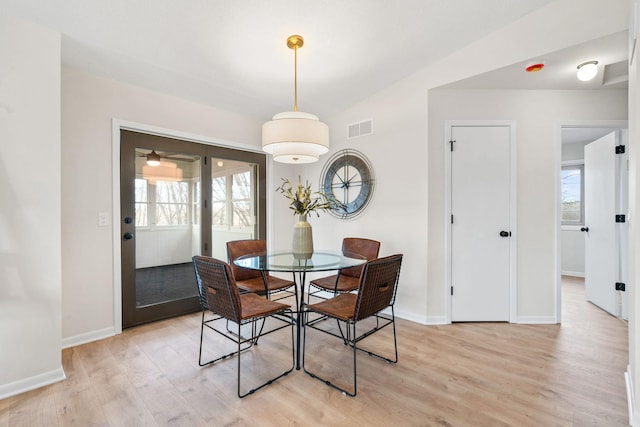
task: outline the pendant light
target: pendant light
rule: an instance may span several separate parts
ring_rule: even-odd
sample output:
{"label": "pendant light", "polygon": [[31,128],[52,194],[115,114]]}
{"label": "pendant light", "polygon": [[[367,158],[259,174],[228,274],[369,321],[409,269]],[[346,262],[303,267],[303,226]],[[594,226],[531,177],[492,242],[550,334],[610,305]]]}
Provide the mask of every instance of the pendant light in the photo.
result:
{"label": "pendant light", "polygon": [[297,50],[303,46],[304,40],[302,36],[294,35],[287,38],[287,46],[294,51],[294,102],[293,111],[279,113],[273,116],[272,120],[263,124],[262,131],[262,147],[265,152],[272,154],[275,161],[296,164],[309,163],[317,161],[320,155],[327,153],[329,149],[329,133],[328,126],[319,120],[315,115],[298,111],[297,102]]}
{"label": "pendant light", "polygon": [[147,155],[147,162],[146,160],[147,165],[154,167],[159,166],[161,158],[160,157],[155,151],[156,150],[152,150],[152,152]]}

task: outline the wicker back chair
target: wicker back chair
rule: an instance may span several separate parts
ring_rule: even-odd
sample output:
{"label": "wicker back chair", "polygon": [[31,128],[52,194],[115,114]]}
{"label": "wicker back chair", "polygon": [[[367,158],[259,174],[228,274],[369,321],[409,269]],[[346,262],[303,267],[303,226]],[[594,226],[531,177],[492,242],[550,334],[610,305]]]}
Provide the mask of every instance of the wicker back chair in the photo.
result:
{"label": "wicker back chair", "polygon": [[[240,398],[244,397],[267,385],[292,371],[294,365],[293,326],[295,322],[289,305],[268,300],[253,293],[240,294],[239,289],[234,280],[230,265],[224,262],[213,258],[202,256],[193,256],[193,261],[202,312],[199,357],[199,365],[204,366],[223,360],[231,356],[237,355],[237,393]],[[291,367],[277,376],[245,393],[241,393],[241,353],[252,347],[259,337],[287,327],[291,328],[291,341],[292,363]],[[237,343],[237,350],[220,356],[206,362],[202,362],[202,346],[205,327]],[[258,332],[257,323],[262,320],[262,327],[266,318],[273,318],[283,323],[277,327],[263,333],[263,328]],[[251,335],[245,339],[241,334],[241,328],[245,325],[250,325]],[[234,322],[237,326],[237,331],[230,332],[229,322]],[[223,328],[216,327],[217,321],[226,322],[227,326]],[[207,318],[206,313],[213,313],[212,317]]]}
{"label": "wicker back chair", "polygon": [[266,296],[269,300],[273,294],[278,292],[287,291],[285,297],[289,296],[293,294],[296,299],[296,307],[298,299],[297,288],[295,281],[282,279],[271,275],[266,272],[239,267],[234,264],[234,260],[243,255],[266,253],[267,247],[265,240],[246,239],[227,242],[227,248],[228,262],[231,266],[232,272],[237,285],[242,292],[250,292]]}
{"label": "wicker back chair", "polygon": [[[392,363],[397,363],[398,359],[395,324],[394,305],[403,254],[397,254],[367,262],[364,266],[362,275],[360,279],[358,293],[344,293],[318,303],[304,306],[304,321],[302,365],[305,372],[327,384],[351,396],[355,396],[357,391],[357,349]],[[353,383],[352,390],[347,390],[309,371],[305,366],[307,328],[312,328],[336,337],[340,338],[353,349]],[[385,357],[358,346],[358,342],[389,325],[393,326],[393,335],[394,353],[393,358]],[[324,322],[313,321],[309,323],[309,313],[317,313],[323,316],[334,318],[346,325],[346,334],[341,331],[338,335],[330,329],[323,329]],[[356,329],[358,323],[369,318],[375,318],[374,326],[369,326],[367,331],[358,335]],[[389,307],[390,314],[380,313]]]}
{"label": "wicker back chair", "polygon": [[[359,286],[360,279],[364,266],[357,266],[341,270],[336,274],[309,281],[309,292],[308,296],[315,295],[316,297],[319,292],[328,291],[334,294],[356,291]],[[369,261],[377,258],[379,253],[380,245],[379,241],[363,238],[357,238],[351,237],[343,239],[342,247],[342,251],[345,256],[354,255],[363,257]],[[312,287],[316,289],[312,292]]]}

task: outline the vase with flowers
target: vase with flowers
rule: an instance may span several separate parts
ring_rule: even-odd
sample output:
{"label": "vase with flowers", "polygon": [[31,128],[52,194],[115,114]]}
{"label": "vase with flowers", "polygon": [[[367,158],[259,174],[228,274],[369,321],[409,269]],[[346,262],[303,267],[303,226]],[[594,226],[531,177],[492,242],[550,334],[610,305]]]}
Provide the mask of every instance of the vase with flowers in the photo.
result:
{"label": "vase with flowers", "polygon": [[319,217],[319,211],[333,209],[340,207],[337,201],[330,199],[323,193],[319,191],[313,192],[311,186],[307,181],[304,186],[300,181],[296,187],[290,180],[282,178],[282,183],[276,190],[285,196],[290,202],[289,208],[298,216],[298,220],[294,226],[292,245],[292,251],[297,258],[310,258],[313,253],[313,245],[312,228],[307,219],[309,214],[314,213]]}

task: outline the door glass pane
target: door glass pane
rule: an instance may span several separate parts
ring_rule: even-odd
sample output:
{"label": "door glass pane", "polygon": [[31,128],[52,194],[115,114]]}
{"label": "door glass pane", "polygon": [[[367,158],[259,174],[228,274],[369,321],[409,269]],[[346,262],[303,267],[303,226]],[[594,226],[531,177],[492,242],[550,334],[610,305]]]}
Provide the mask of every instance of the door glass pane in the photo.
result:
{"label": "door glass pane", "polygon": [[212,257],[227,260],[226,242],[236,240],[257,238],[256,225],[257,188],[256,183],[256,165],[252,163],[213,158],[212,164]]}
{"label": "door glass pane", "polygon": [[199,253],[201,235],[200,228],[200,183],[201,179],[200,156],[156,151],[161,158],[160,164],[152,167],[146,163],[146,156],[151,150],[136,148],[135,208],[136,307],[143,307],[197,296],[197,288],[191,260],[192,256]]}

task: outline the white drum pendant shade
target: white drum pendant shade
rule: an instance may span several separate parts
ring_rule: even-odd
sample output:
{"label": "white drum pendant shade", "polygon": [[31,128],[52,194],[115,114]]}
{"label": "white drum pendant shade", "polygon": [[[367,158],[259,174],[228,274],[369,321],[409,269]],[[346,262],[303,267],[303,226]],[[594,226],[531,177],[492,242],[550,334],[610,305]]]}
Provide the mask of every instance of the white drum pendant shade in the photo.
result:
{"label": "white drum pendant shade", "polygon": [[287,163],[311,163],[319,160],[319,156],[328,152],[329,146],[329,133],[328,126],[319,120],[315,115],[298,111],[297,104],[297,49],[303,46],[304,40],[300,35],[293,35],[287,38],[287,46],[294,51],[294,106],[293,111],[285,112],[274,115],[271,121],[264,123],[262,129],[262,147],[265,152],[273,155],[275,161]]}
{"label": "white drum pendant shade", "polygon": [[317,116],[307,113],[294,111],[296,112],[285,112],[274,115],[272,120],[263,124],[262,131],[262,147],[265,152],[272,154],[275,161],[287,163],[309,163],[317,161],[320,155],[327,153],[329,148],[329,133],[328,126],[319,120]]}

